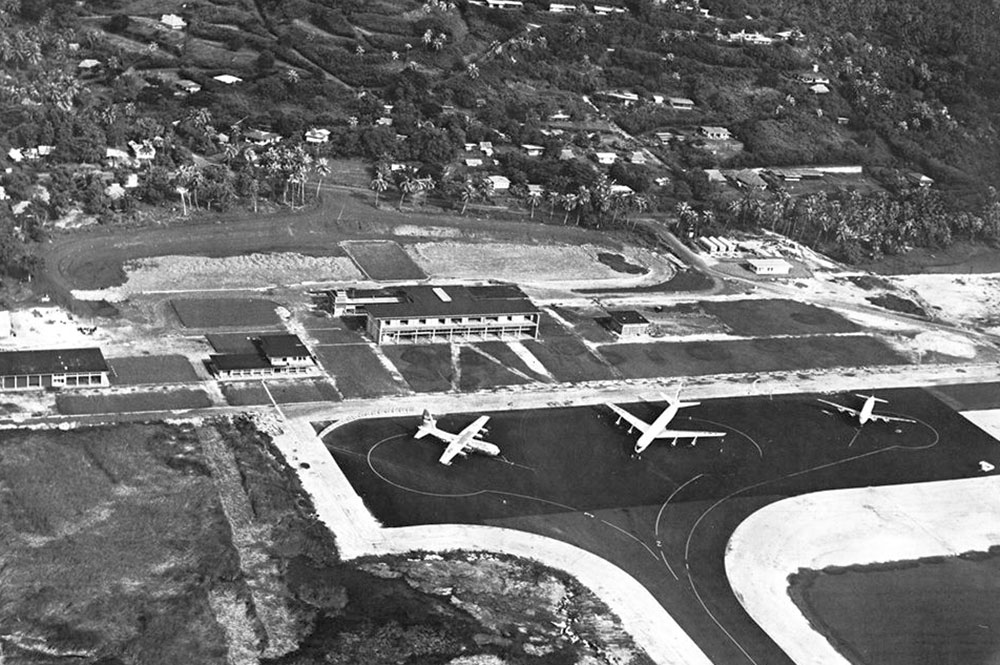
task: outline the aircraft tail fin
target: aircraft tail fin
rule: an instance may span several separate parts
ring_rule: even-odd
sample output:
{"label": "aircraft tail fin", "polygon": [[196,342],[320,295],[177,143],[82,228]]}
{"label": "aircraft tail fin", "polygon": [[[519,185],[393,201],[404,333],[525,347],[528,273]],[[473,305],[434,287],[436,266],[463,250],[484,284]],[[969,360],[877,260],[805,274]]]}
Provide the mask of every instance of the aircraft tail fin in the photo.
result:
{"label": "aircraft tail fin", "polygon": [[414,438],[419,439],[429,434],[431,429],[436,425],[436,420],[426,408],[423,412],[421,422],[415,435]]}
{"label": "aircraft tail fin", "polygon": [[696,406],[701,403],[696,401],[686,402],[681,400],[680,395],[683,385],[677,387],[677,389],[673,397],[666,394],[661,395],[670,405],[675,406],[679,409]]}
{"label": "aircraft tail fin", "polygon": [[889,402],[887,400],[870,395],[856,394],[855,396],[859,397],[863,399],[872,399],[876,402],[886,404]]}

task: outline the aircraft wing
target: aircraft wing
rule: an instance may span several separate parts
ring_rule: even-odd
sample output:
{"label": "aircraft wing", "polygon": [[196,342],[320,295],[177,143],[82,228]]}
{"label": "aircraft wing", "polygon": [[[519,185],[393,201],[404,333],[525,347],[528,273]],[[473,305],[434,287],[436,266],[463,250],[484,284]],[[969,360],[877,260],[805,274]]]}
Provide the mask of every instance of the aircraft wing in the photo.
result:
{"label": "aircraft wing", "polygon": [[609,403],[606,406],[641,432],[646,433],[649,428],[649,424],[636,417],[627,411],[613,404]]}
{"label": "aircraft wing", "polygon": [[912,419],[885,415],[872,413],[870,419],[875,421],[890,422],[898,422],[915,423],[916,421]]}
{"label": "aircraft wing", "polygon": [[860,412],[852,408],[839,404],[823,399],[818,398],[818,401],[829,406],[836,408],[839,412],[844,413],[848,413],[855,416],[859,416]]}
{"label": "aircraft wing", "polygon": [[481,416],[461,431],[446,448],[439,460],[440,464],[450,465],[452,461],[457,455],[461,454],[470,441],[477,435],[489,419],[489,416]]}
{"label": "aircraft wing", "polygon": [[677,439],[692,438],[715,437],[722,437],[727,434],[724,432],[698,431],[684,430],[665,430],[658,434],[656,438],[666,438]]}

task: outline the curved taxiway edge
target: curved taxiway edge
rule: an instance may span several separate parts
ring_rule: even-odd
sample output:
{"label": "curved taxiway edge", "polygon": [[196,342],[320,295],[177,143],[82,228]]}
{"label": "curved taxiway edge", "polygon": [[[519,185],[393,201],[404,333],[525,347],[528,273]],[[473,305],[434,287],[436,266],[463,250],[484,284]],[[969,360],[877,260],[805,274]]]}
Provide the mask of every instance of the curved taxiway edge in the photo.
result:
{"label": "curved taxiway edge", "polygon": [[711,665],[711,661],[646,589],[626,572],[604,559],[572,545],[540,535],[497,527],[470,525],[430,525],[385,529],[375,520],[308,422],[300,420],[287,420],[280,423],[281,433],[274,433],[274,443],[297,474],[304,489],[312,499],[318,518],[334,533],[341,558],[347,560],[367,555],[398,554],[418,550],[433,551],[466,550],[490,551],[528,558],[570,574],[590,590],[617,614],[624,629],[654,661],[663,665]]}
{"label": "curved taxiway edge", "polygon": [[757,511],[740,524],[729,540],[724,562],[730,585],[744,608],[797,665],[847,665],[849,661],[838,653],[822,634],[814,630],[789,595],[789,575],[803,568],[817,570],[827,567],[889,562],[986,550],[1000,543],[1000,475],[971,479],[819,492],[783,500]]}

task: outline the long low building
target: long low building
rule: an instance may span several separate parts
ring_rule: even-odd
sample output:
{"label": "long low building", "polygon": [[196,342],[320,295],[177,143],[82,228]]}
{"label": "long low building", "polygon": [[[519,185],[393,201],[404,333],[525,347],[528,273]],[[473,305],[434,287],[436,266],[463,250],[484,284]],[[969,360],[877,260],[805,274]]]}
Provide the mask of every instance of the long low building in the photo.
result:
{"label": "long low building", "polygon": [[110,370],[99,347],[70,349],[15,351],[0,352],[0,385],[3,391],[71,387],[108,387]]}
{"label": "long low building", "polygon": [[277,378],[312,374],[318,371],[315,360],[307,348],[295,334],[262,334],[246,338],[246,347],[233,352],[215,354],[210,356],[210,366],[214,374],[221,379]]}
{"label": "long low building", "polygon": [[366,305],[367,320],[366,327],[368,334],[379,344],[426,342],[446,343],[456,341],[475,341],[487,339],[537,339],[541,314],[519,287],[512,285],[490,285],[486,286],[413,286],[399,289],[397,302],[377,302]]}

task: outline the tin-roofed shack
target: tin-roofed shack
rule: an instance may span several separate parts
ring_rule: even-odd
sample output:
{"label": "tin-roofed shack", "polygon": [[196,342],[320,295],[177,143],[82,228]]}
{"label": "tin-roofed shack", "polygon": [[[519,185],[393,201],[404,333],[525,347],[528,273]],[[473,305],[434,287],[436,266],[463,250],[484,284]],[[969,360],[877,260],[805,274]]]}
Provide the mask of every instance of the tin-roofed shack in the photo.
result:
{"label": "tin-roofed shack", "polygon": [[649,321],[641,314],[637,311],[633,310],[618,310],[609,312],[611,329],[621,337],[628,337],[639,336],[647,334],[649,330]]}

